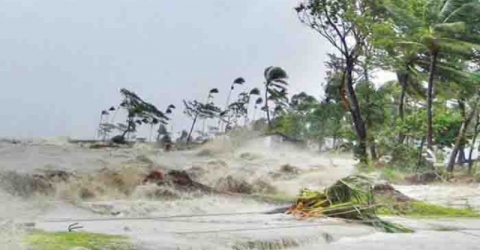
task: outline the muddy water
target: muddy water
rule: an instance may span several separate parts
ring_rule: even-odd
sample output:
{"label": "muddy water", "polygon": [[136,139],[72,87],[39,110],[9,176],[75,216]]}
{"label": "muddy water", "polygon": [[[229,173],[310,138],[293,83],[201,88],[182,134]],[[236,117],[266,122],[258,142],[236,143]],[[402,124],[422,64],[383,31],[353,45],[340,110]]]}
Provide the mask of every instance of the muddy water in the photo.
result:
{"label": "muddy water", "polygon": [[[346,224],[337,220],[319,220],[299,221],[285,215],[267,215],[262,213],[280,205],[244,196],[233,196],[195,192],[184,192],[171,187],[162,187],[152,184],[143,184],[142,180],[151,170],[186,170],[197,182],[230,192],[242,184],[252,193],[273,193],[285,197],[294,195],[303,187],[322,188],[353,172],[354,161],[345,156],[321,155],[299,151],[286,145],[266,146],[263,140],[259,139],[238,143],[224,138],[209,144],[199,150],[165,153],[152,146],[140,144],[131,148],[91,149],[86,145],[73,145],[61,140],[32,142],[16,144],[0,143],[0,165],[3,171],[0,180],[1,223],[0,238],[10,240],[1,242],[3,249],[21,249],[22,231],[14,225],[21,222],[35,222],[35,228],[51,231],[66,231],[69,224],[79,222],[85,231],[112,234],[126,235],[146,249],[316,249],[320,247],[328,249],[376,249],[375,244],[383,243],[402,246],[401,242],[410,239],[418,241],[414,248],[401,249],[423,249],[419,245],[436,244],[439,233],[431,231],[429,224],[417,222],[414,226],[424,231],[412,236],[392,236],[375,232],[372,228],[360,225]],[[426,194],[431,194],[431,190],[420,187],[400,187],[408,194],[420,196],[424,189]],[[474,236],[461,234],[450,234],[450,241],[456,242],[462,236],[469,242],[478,244]],[[54,177],[38,180],[33,174],[44,174],[45,170],[56,173]],[[474,189],[462,189],[463,195],[475,194]],[[136,217],[156,217],[149,219],[130,219]],[[238,215],[220,215],[233,212]],[[363,242],[367,248],[358,248]]]}

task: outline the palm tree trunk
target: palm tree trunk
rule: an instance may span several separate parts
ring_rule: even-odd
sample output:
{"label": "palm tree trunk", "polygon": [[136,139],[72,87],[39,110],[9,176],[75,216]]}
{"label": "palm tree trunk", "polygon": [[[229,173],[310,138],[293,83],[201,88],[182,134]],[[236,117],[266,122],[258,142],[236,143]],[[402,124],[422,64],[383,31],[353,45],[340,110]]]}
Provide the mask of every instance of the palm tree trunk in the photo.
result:
{"label": "palm tree trunk", "polygon": [[271,129],[272,126],[271,125],[270,114],[268,104],[268,90],[269,82],[266,83],[265,96],[265,107],[267,115],[268,128]]}
{"label": "palm tree trunk", "polygon": [[122,137],[125,141],[125,135],[126,137],[127,133],[129,133],[131,126],[131,125],[133,121],[132,120],[134,119],[129,118],[127,122],[127,129],[123,132]]}
{"label": "palm tree trunk", "polygon": [[[403,123],[405,110],[404,111],[407,84],[408,80],[408,73],[397,73],[397,77],[401,85],[401,95],[400,97],[398,110],[400,119]],[[405,135],[400,130],[399,135],[398,142],[402,145],[405,139]]]}
{"label": "palm tree trunk", "polygon": [[447,168],[450,173],[452,173],[454,169],[455,161],[463,140],[467,131],[469,125],[475,113],[475,109],[472,109],[468,116],[463,122],[460,129],[453,148],[450,157]]}
{"label": "palm tree trunk", "polygon": [[187,146],[188,146],[191,140],[191,136],[195,126],[196,121],[197,121],[198,116],[197,114],[194,118],[193,123],[192,121],[192,125],[187,138]]}
{"label": "palm tree trunk", "polygon": [[353,85],[353,78],[352,74],[353,68],[353,64],[351,59],[347,60],[347,65],[345,73],[346,73],[346,82],[345,82],[348,94],[349,95],[352,107],[351,106],[350,110],[354,124],[358,139],[358,147],[357,152],[359,159],[361,163],[368,163],[367,144],[367,131],[364,120],[362,118],[359,104]]}
{"label": "palm tree trunk", "polygon": [[427,148],[431,150],[433,150],[433,101],[434,95],[433,97],[434,85],[434,78],[437,64],[438,52],[439,51],[433,51],[431,54],[430,70],[429,74],[430,73],[428,82],[427,97]]}
{"label": "palm tree trunk", "polygon": [[94,140],[95,138],[96,140],[99,135],[99,133],[103,119],[103,114],[101,114],[99,123],[97,131],[95,131]]}
{"label": "palm tree trunk", "polygon": [[[229,93],[227,97],[226,105],[225,109],[227,110],[228,108],[231,97],[231,96],[233,89],[233,84],[230,89]],[[221,117],[219,117],[218,126],[218,131],[221,132],[222,130],[222,128],[221,128],[223,124],[222,121]],[[229,123],[229,119],[228,117],[228,121]]]}
{"label": "palm tree trunk", "polygon": [[154,142],[152,140],[152,136],[153,124],[151,124],[150,128],[149,137],[149,141]]}
{"label": "palm tree trunk", "polygon": [[465,148],[463,144],[459,149],[457,156],[457,163],[461,166],[463,167],[465,160],[465,155],[464,150]]}
{"label": "palm tree trunk", "polygon": [[375,140],[372,135],[372,138],[370,138],[369,145],[370,149],[371,159],[374,161],[376,161],[378,158],[376,151]]}
{"label": "palm tree trunk", "polygon": [[424,137],[422,137],[421,142],[418,149],[417,160],[417,167],[415,172],[417,172],[418,169],[422,162],[422,157],[423,149],[425,142],[426,138]]}
{"label": "palm tree trunk", "polygon": [[480,121],[480,117],[478,113],[477,114],[474,130],[474,135],[471,146],[468,159],[468,173],[471,174],[472,174],[473,167],[473,163],[472,159],[473,151],[475,147],[476,141],[479,133]]}

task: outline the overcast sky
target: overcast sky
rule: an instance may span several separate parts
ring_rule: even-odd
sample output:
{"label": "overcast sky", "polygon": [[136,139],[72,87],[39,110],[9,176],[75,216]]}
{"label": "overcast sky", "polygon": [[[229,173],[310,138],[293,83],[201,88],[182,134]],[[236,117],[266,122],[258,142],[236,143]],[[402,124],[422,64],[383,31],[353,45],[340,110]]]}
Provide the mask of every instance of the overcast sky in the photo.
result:
{"label": "overcast sky", "polygon": [[82,138],[92,137],[97,126],[100,111],[120,102],[119,89],[126,88],[133,91],[162,109],[172,102],[179,108],[173,118],[175,130],[180,130],[188,127],[187,119],[182,113],[182,99],[204,98],[210,88],[217,87],[222,91],[215,100],[224,105],[230,83],[237,77],[242,76],[247,80],[247,88],[261,87],[264,67],[274,65],[283,67],[290,75],[290,93],[305,91],[317,97],[321,95],[321,85],[325,74],[324,62],[329,45],[319,36],[299,22],[293,9],[299,0],[245,0],[237,1],[215,0],[56,0],[0,0],[0,85],[0,136],[21,138],[63,136]]}

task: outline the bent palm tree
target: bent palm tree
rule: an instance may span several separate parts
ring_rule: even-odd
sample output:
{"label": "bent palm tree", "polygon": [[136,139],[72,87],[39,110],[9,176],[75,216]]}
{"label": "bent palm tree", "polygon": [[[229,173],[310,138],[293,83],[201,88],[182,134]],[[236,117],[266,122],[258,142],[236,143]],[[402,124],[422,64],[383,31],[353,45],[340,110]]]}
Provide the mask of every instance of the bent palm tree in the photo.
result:
{"label": "bent palm tree", "polygon": [[267,121],[270,129],[271,127],[270,111],[268,105],[268,100],[270,100],[274,97],[278,97],[285,96],[287,83],[286,80],[288,77],[287,73],[282,68],[270,66],[270,67],[266,68],[264,72],[265,82],[265,110],[267,114]]}
{"label": "bent palm tree", "polygon": [[427,148],[433,149],[433,93],[435,76],[440,57],[442,53],[456,54],[468,54],[472,53],[474,49],[480,49],[480,43],[468,33],[473,33],[474,27],[478,28],[480,21],[478,17],[480,10],[480,1],[476,0],[410,0],[406,1],[392,1],[387,5],[397,27],[401,30],[410,30],[409,35],[403,43],[421,47],[430,55],[430,61],[427,94]]}
{"label": "bent palm tree", "polygon": [[263,99],[260,97],[256,100],[254,108],[253,120],[254,122],[256,118],[256,114],[258,107],[259,104],[260,106],[263,102]]}

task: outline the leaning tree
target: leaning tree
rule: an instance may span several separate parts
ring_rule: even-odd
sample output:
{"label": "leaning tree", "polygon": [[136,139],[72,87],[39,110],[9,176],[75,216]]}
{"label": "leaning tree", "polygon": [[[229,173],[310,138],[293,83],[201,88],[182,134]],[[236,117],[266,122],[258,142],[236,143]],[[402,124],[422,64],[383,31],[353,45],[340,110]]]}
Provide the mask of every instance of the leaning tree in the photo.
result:
{"label": "leaning tree", "polygon": [[127,111],[126,128],[120,136],[121,141],[125,141],[125,136],[129,133],[136,131],[137,126],[144,124],[148,124],[154,122],[164,124],[168,124],[169,119],[165,114],[152,104],[145,101],[133,92],[126,89],[121,89],[121,93],[123,97],[123,100],[119,106]]}
{"label": "leaning tree", "polygon": [[267,121],[270,129],[272,127],[270,113],[269,105],[269,101],[273,101],[276,105],[276,110],[280,103],[285,103],[285,101],[288,101],[287,94],[287,88],[288,84],[286,81],[288,78],[286,71],[279,67],[269,66],[271,67],[266,68],[264,72],[265,83],[265,98],[264,102],[265,104],[264,109],[267,115]]}
{"label": "leaning tree", "polygon": [[[222,110],[211,102],[203,103],[196,100],[190,101],[184,101],[184,113],[192,119],[192,123],[187,139],[187,146],[190,142],[192,133],[195,127],[196,123],[198,119],[212,119],[220,116]],[[213,91],[213,93],[218,93],[218,89],[217,91]],[[210,94],[213,94],[211,89]]]}

